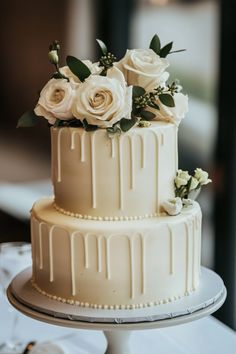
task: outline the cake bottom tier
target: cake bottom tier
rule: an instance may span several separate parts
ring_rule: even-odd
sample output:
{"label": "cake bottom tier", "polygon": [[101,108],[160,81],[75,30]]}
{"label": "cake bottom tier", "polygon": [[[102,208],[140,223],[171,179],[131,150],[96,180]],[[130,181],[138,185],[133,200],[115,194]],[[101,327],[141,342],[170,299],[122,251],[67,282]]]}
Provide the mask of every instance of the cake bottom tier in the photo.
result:
{"label": "cake bottom tier", "polygon": [[199,283],[201,244],[201,211],[199,205],[195,202],[190,206],[184,208],[182,213],[177,216],[165,216],[142,220],[128,221],[105,221],[83,220],[61,214],[53,208],[53,198],[43,198],[36,202],[32,209],[31,222],[31,230],[33,269],[33,275],[32,282],[36,289],[43,294],[60,301],[82,306],[98,308],[135,308],[154,305],[171,301],[189,294],[196,289]]}

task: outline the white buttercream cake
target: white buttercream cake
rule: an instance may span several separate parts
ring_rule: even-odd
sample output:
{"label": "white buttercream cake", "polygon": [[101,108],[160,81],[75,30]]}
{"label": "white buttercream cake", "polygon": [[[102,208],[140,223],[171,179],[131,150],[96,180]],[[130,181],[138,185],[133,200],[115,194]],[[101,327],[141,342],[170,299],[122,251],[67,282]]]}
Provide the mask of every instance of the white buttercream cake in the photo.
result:
{"label": "white buttercream cake", "polygon": [[161,206],[163,201],[174,197],[174,186],[173,182],[177,168],[177,127],[172,123],[154,122],[147,129],[136,127],[125,134],[109,138],[105,131],[86,132],[83,128],[51,128],[52,144],[52,179],[56,198],[47,198],[37,201],[33,207],[31,219],[32,225],[31,231],[33,254],[33,284],[38,291],[54,299],[72,304],[97,308],[135,308],[168,302],[189,294],[196,289],[199,283],[201,244],[201,211],[199,205],[195,202],[184,208],[180,214],[175,216],[166,215]]}

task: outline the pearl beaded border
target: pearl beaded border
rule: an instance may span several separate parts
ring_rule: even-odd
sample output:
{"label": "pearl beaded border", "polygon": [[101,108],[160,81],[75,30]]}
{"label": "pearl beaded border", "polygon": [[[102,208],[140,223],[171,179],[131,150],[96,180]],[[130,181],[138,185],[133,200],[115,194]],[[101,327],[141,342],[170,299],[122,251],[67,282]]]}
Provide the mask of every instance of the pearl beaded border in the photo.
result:
{"label": "pearl beaded border", "polygon": [[157,213],[150,214],[146,214],[143,216],[113,216],[115,217],[109,216],[102,216],[104,217],[99,216],[83,215],[81,214],[68,211],[60,207],[54,202],[53,205],[54,208],[59,212],[65,215],[78,218],[81,219],[89,220],[104,221],[124,221],[139,220],[161,216],[166,215],[166,213],[159,214]]}
{"label": "pearl beaded border", "polygon": [[33,279],[31,279],[32,286],[41,294],[44,295],[53,300],[68,304],[87,308],[101,309],[108,310],[121,310],[136,309],[150,307],[158,305],[166,304],[177,300],[180,299],[185,296],[189,296],[195,289],[190,290],[192,291],[187,292],[183,295],[174,296],[170,298],[151,302],[135,304],[124,304],[120,305],[116,304],[112,305],[102,304],[95,304],[87,302],[81,302],[76,300],[63,298],[64,297],[59,297],[55,295],[49,294],[46,292],[40,289],[40,287],[35,283]]}

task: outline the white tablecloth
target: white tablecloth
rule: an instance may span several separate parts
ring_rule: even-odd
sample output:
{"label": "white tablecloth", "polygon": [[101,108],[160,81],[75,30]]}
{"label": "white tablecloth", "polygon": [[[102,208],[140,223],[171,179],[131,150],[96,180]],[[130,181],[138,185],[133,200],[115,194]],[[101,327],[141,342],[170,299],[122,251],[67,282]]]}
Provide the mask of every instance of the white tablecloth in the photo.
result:
{"label": "white tablecloth", "polygon": [[[135,354],[236,354],[236,333],[213,317],[209,316],[200,320],[182,325],[162,329],[134,331],[131,338],[131,345]],[[54,341],[62,346],[66,353],[71,354],[104,354],[106,346],[106,341],[101,331],[75,330],[46,324],[29,318],[20,314],[16,327],[16,333],[18,338],[26,341],[36,340],[38,342],[49,340]],[[5,301],[1,298],[0,305],[0,342],[9,337],[12,316],[9,316],[9,310]]]}

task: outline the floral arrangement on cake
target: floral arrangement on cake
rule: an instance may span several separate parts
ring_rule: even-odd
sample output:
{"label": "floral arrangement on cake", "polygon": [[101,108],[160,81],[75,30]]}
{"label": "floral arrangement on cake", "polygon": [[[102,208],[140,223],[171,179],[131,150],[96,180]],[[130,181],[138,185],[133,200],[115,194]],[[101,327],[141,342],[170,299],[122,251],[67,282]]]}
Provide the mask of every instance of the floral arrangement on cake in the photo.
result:
{"label": "floral arrangement on cake", "polygon": [[137,125],[141,127],[149,126],[152,120],[168,121],[178,125],[185,115],[188,109],[188,96],[181,92],[182,88],[177,80],[168,84],[169,73],[165,70],[169,67],[168,55],[182,50],[172,51],[173,41],[162,47],[158,36],[154,35],[148,49],[132,49],[127,51],[124,57],[117,61],[115,55],[109,52],[105,44],[101,40],[97,40],[102,54],[98,61],[93,63],[89,60],[81,60],[71,56],[67,56],[66,61],[67,65],[60,67],[59,53],[60,46],[57,40],[50,45],[48,56],[50,61],[56,69],[51,78],[42,89],[36,106],[33,111],[26,112],[19,120],[18,127],[35,125],[39,117],[44,117],[51,126],[58,127],[63,126],[82,127],[89,132],[101,128],[106,129],[109,135],[125,132]]}
{"label": "floral arrangement on cake", "polygon": [[174,180],[175,192],[175,198],[171,200],[167,200],[163,203],[163,207],[166,212],[170,215],[178,215],[181,211],[183,207],[187,206],[192,205],[193,201],[197,198],[201,190],[201,187],[206,185],[213,181],[209,177],[208,173],[200,168],[196,168],[194,172],[194,176],[190,175],[188,171],[184,171],[180,169],[177,171],[176,176]]}

